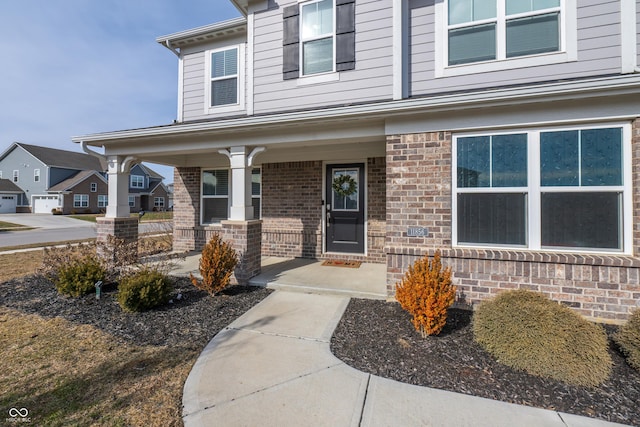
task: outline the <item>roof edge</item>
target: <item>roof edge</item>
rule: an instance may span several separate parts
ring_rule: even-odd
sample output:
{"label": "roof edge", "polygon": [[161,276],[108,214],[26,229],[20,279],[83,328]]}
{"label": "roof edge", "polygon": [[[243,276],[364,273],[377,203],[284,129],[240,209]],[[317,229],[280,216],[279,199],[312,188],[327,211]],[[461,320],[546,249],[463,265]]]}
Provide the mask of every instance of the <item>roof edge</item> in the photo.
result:
{"label": "roof edge", "polygon": [[236,18],[216,23],[190,29],[170,34],[157,37],[155,41],[171,50],[171,45],[182,42],[185,43],[190,39],[198,37],[202,37],[223,31],[240,28],[246,26],[247,20],[245,17],[241,16]]}

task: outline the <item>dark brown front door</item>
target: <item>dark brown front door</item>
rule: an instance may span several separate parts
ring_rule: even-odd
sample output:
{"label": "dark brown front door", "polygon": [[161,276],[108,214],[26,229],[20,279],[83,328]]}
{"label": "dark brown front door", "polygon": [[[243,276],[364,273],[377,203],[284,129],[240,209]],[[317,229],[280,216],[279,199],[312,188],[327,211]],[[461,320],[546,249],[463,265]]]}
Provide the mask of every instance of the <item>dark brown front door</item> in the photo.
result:
{"label": "dark brown front door", "polygon": [[326,252],[355,253],[364,253],[365,228],[364,224],[365,200],[364,194],[365,190],[365,176],[363,163],[356,163],[352,164],[339,164],[327,165],[326,178],[326,196],[325,200],[326,216]]}

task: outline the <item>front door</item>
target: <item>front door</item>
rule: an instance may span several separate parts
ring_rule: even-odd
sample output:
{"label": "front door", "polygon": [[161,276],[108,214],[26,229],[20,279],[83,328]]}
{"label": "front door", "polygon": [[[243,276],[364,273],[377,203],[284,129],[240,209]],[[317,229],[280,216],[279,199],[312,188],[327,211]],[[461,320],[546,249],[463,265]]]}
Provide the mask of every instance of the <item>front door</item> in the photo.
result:
{"label": "front door", "polygon": [[364,223],[365,201],[365,166],[362,162],[353,164],[339,164],[327,165],[326,176],[326,196],[325,200],[326,218],[326,252],[355,253],[364,254],[365,227]]}

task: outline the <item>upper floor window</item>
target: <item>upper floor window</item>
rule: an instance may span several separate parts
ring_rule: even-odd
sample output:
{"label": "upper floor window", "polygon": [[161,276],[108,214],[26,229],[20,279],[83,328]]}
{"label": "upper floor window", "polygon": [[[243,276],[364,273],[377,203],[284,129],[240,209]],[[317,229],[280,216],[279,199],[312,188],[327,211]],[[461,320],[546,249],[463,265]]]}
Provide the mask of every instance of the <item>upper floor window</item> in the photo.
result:
{"label": "upper floor window", "polygon": [[19,171],[17,170],[13,170],[13,182],[16,183],[19,181]]}
{"label": "upper floor window", "polygon": [[243,97],[243,86],[244,50],[242,45],[213,50],[206,52],[207,58],[207,85],[206,108],[207,112],[211,112],[232,111],[244,108]]}
{"label": "upper floor window", "polygon": [[40,169],[34,169],[34,182],[39,182],[40,180]]}
{"label": "upper floor window", "polygon": [[436,4],[436,77],[484,72],[572,61],[577,59],[577,49],[576,10],[575,0],[447,0],[443,3]]}
{"label": "upper floor window", "polygon": [[90,186],[90,191],[93,192],[97,192],[97,183],[91,183]]}
{"label": "upper floor window", "polygon": [[283,76],[284,80],[355,69],[355,0],[309,0],[283,8]]}
{"label": "upper floor window", "polygon": [[130,187],[133,188],[144,188],[144,180],[145,182],[144,176],[135,175],[131,175],[130,182]]}
{"label": "upper floor window", "polygon": [[531,129],[522,131],[458,136],[454,138],[454,154],[456,173],[454,180],[454,243],[461,245],[500,247],[519,247],[537,250],[568,250],[618,252],[631,252],[631,235],[630,130],[628,125],[606,125],[593,127],[544,129]]}

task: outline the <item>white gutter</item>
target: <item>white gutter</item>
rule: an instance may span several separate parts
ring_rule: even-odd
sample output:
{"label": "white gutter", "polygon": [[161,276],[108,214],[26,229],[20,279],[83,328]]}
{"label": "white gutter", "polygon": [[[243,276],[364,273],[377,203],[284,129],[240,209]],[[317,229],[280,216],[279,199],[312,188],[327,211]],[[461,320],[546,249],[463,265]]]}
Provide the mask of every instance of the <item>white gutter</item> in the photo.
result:
{"label": "white gutter", "polygon": [[628,74],[626,75],[568,82],[557,82],[534,86],[487,90],[478,92],[443,95],[323,109],[309,110],[305,111],[192,123],[111,132],[72,137],[72,142],[101,142],[107,140],[120,140],[136,138],[165,136],[259,126],[275,125],[313,120],[338,120],[353,119],[363,116],[379,116],[386,117],[427,110],[428,112],[445,111],[491,105],[508,105],[518,102],[526,103],[547,100],[576,99],[599,95],[603,96],[615,91],[631,94],[640,94],[640,74]]}
{"label": "white gutter", "polygon": [[166,42],[168,41],[172,43],[182,40],[205,35],[237,27],[246,24],[246,17],[239,17],[221,22],[194,28],[183,31],[161,36],[156,38],[156,42],[166,46]]}
{"label": "white gutter", "polygon": [[88,154],[96,157],[102,160],[107,161],[107,157],[104,155],[100,153],[94,151],[88,148],[86,142],[83,140],[79,141],[73,141],[75,142],[79,142],[83,151]]}

